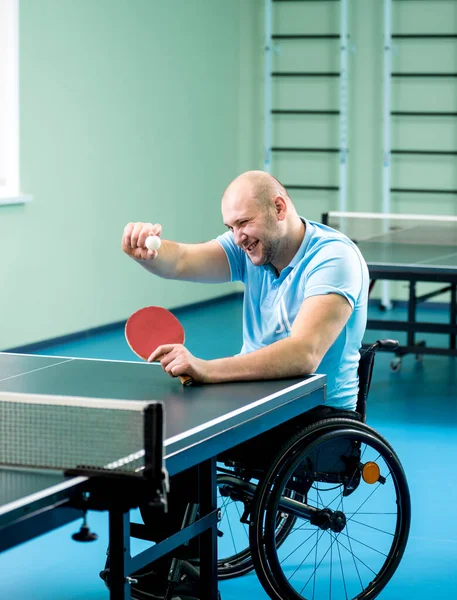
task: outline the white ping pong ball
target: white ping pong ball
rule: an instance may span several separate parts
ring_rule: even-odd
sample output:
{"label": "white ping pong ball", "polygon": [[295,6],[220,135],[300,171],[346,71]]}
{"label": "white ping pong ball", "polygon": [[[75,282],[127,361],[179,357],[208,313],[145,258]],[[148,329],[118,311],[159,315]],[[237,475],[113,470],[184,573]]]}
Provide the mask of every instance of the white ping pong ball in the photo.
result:
{"label": "white ping pong ball", "polygon": [[161,244],[161,240],[160,237],[156,236],[148,236],[145,242],[146,247],[150,250],[152,251],[156,251],[160,248]]}

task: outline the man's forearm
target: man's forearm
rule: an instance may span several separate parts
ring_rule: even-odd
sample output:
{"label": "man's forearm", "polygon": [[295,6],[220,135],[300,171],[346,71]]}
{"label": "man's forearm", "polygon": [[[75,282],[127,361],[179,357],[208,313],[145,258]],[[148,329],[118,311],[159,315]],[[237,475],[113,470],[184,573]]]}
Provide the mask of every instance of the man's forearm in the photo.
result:
{"label": "man's forearm", "polygon": [[208,361],[208,369],[209,383],[263,379],[271,379],[300,376],[314,372],[318,366],[311,350],[304,345],[302,340],[287,338],[250,353]]}
{"label": "man's forearm", "polygon": [[151,273],[163,278],[172,279],[179,279],[179,273],[178,268],[182,252],[179,243],[167,240],[162,240],[162,244],[158,252],[158,256],[154,259],[144,260],[133,258],[134,261]]}

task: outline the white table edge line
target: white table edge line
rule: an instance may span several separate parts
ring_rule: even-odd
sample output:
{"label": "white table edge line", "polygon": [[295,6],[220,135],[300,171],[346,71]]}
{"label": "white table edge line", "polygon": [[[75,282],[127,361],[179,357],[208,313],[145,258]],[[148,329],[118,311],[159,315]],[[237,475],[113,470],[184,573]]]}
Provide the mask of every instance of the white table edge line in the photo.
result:
{"label": "white table edge line", "polygon": [[0,516],[7,513],[36,501],[47,497],[52,494],[56,493],[75,486],[88,480],[88,477],[77,477],[69,479],[69,480],[29,495],[0,507]]}

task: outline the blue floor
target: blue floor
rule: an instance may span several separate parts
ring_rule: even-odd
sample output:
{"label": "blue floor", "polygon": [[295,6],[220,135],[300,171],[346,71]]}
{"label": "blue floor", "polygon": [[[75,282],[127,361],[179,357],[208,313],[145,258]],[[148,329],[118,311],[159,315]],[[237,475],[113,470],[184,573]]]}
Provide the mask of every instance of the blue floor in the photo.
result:
{"label": "blue floor", "polygon": [[[408,478],[412,500],[412,528],[406,552],[399,569],[381,596],[384,600],[440,598],[457,598],[457,522],[454,514],[457,504],[457,360],[446,357],[425,356],[423,362],[416,362],[412,355],[404,358],[401,370],[394,373],[390,369],[391,354],[378,354],[368,406],[368,422],[390,442],[401,459]],[[90,513],[89,525],[99,534],[99,541],[89,544],[78,544],[70,538],[80,524],[71,524],[0,555],[0,600],[77,600],[105,600],[110,596],[98,576],[98,571],[103,567],[107,542],[107,519],[105,514]],[[237,353],[241,344],[241,299],[231,298],[193,310],[183,310],[178,313],[186,329],[187,345],[192,352],[204,359]],[[116,331],[42,349],[39,354],[130,360],[137,360],[125,342],[122,328]],[[219,583],[223,600],[263,600],[267,598],[255,575],[250,573],[242,578]],[[402,309],[396,309],[386,314],[373,309],[372,318],[402,318]],[[446,316],[437,311],[426,310],[426,320],[445,320]],[[370,342],[379,337],[378,332],[368,332],[365,339]],[[442,342],[438,337],[429,336],[430,345]],[[141,541],[133,545],[134,551],[141,548]]]}

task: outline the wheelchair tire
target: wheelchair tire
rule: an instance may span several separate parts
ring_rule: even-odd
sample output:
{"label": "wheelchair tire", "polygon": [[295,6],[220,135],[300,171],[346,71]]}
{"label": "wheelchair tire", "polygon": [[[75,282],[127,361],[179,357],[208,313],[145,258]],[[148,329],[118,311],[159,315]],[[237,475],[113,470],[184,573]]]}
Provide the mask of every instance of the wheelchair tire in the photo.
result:
{"label": "wheelchair tire", "polygon": [[[303,429],[284,445],[257,489],[249,534],[253,562],[260,581],[270,598],[278,600],[319,600],[324,598],[370,600],[378,596],[395,572],[404,553],[409,533],[411,511],[408,486],[402,466],[392,447],[374,430],[365,424],[349,419],[335,418],[321,421]],[[280,547],[276,542],[272,523],[278,511],[286,512],[285,501],[292,488],[297,493],[302,492],[302,506],[312,507],[312,516],[297,516],[295,508],[290,511],[297,517],[296,524]]]}

